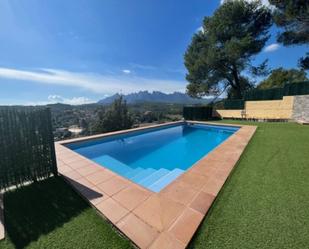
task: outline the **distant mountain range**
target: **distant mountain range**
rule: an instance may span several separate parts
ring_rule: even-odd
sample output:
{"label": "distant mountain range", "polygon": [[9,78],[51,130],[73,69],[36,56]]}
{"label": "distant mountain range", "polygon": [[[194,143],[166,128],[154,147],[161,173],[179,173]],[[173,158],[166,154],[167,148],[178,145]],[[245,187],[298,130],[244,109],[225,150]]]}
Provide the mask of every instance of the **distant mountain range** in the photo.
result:
{"label": "distant mountain range", "polygon": [[[128,104],[132,104],[148,102],[159,103],[163,103],[184,104],[204,104],[208,103],[212,100],[210,99],[195,99],[186,94],[178,92],[176,92],[169,94],[164,93],[157,91],[151,92],[153,93],[146,91],[138,91],[140,92],[123,95],[124,99],[126,100]],[[107,97],[97,102],[100,104],[110,104],[116,99],[120,97],[120,94],[117,93],[109,97]]]}

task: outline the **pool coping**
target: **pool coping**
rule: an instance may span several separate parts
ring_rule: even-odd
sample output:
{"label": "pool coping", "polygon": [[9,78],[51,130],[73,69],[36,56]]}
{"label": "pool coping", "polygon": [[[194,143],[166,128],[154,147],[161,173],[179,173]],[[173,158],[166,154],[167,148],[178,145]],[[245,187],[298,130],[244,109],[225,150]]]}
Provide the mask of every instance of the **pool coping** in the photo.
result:
{"label": "pool coping", "polygon": [[113,135],[177,124],[184,123],[185,121],[179,121],[133,129],[62,141],[55,143],[58,168],[59,173],[69,182],[78,193],[90,203],[93,207],[132,241],[136,245],[141,248],[185,248],[188,244],[219,192],[256,130],[256,126],[225,124],[210,122],[187,121],[191,123],[241,127],[237,131],[212,151],[197,162],[188,170],[158,193],[153,192],[105,168],[67,148],[65,144],[100,138]]}

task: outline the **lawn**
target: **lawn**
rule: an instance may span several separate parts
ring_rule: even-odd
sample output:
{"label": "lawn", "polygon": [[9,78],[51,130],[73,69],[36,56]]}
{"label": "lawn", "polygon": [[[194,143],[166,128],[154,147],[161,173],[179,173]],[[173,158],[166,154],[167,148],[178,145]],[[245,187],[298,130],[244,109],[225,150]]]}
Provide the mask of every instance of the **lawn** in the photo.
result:
{"label": "lawn", "polygon": [[57,177],[36,183],[5,195],[5,221],[7,237],[0,245],[0,249],[11,249],[15,248],[20,249],[25,248],[50,249],[54,248],[69,249],[78,249],[127,248],[133,248],[130,242],[118,234],[107,221],[103,220],[98,214],[65,183],[61,177]]}
{"label": "lawn", "polygon": [[[189,248],[280,248],[308,248],[309,244],[309,127],[291,123],[254,123],[258,129],[238,164],[232,173],[191,243]],[[238,122],[225,121],[231,123],[240,123]],[[240,122],[244,124],[251,124],[253,123]]]}
{"label": "lawn", "polygon": [[[207,216],[190,244],[188,248],[304,248],[308,248],[309,240],[309,126],[303,126],[291,123],[243,123],[258,125],[258,129],[238,164],[227,181]],[[60,179],[51,179],[31,185],[17,191],[6,194],[5,198],[7,239],[0,243],[0,248],[10,249],[15,248],[94,248],[131,248],[131,244],[115,232],[109,223],[105,221]],[[230,123],[240,123],[232,121],[224,121]]]}

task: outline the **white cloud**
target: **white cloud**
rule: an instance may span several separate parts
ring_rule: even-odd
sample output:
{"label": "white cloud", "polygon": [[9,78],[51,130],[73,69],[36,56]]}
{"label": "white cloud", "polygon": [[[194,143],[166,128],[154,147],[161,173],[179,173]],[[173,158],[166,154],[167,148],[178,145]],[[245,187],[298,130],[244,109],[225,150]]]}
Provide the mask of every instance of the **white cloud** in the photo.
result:
{"label": "white cloud", "polygon": [[[53,69],[43,69],[35,71],[24,70],[5,68],[0,68],[0,78],[19,80],[33,82],[39,84],[58,85],[82,89],[101,94],[113,94],[117,92],[121,92],[125,94],[135,92],[140,90],[159,91],[170,93],[176,91],[184,92],[186,83],[185,81],[175,80],[170,80],[151,78],[146,78],[130,75],[106,75],[94,73],[84,73]],[[0,84],[8,84],[4,81],[0,81]]]}
{"label": "white cloud", "polygon": [[135,63],[130,63],[130,66],[136,68],[146,70],[154,70],[158,68],[156,67],[151,65],[147,65]]}
{"label": "white cloud", "polygon": [[264,52],[272,52],[277,50],[278,48],[279,50],[280,45],[276,43],[272,43],[274,44],[271,44],[265,47]]}
{"label": "white cloud", "polygon": [[81,97],[65,98],[59,95],[49,95],[48,97],[48,101],[51,103],[61,103],[73,105],[77,105],[93,103],[95,102],[86,97]]}
{"label": "white cloud", "polygon": [[95,101],[92,100],[86,97],[80,97],[66,98],[59,95],[49,95],[46,101],[28,102],[27,101],[26,105],[43,105],[60,103],[65,104],[74,105],[78,105],[94,103]]}
{"label": "white cloud", "polygon": [[130,70],[126,69],[122,70],[122,72],[126,74],[130,74],[132,72]]}

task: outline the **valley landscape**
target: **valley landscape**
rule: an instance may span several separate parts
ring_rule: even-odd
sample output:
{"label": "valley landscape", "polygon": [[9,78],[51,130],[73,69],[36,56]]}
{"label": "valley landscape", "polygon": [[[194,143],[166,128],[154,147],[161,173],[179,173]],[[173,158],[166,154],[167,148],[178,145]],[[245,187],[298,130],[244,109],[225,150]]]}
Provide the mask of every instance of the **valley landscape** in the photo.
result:
{"label": "valley landscape", "polygon": [[[58,103],[46,105],[51,109],[54,132],[56,140],[67,139],[72,137],[95,134],[98,132],[95,127],[98,122],[98,113],[107,110],[113,102],[122,96],[128,110],[128,114],[132,120],[132,127],[144,126],[153,123],[160,123],[180,120],[182,117],[183,106],[188,105],[206,105],[212,101],[212,98],[208,99],[200,99],[192,98],[186,94],[177,92],[170,94],[159,92],[140,91],[140,92],[124,95],[116,94],[98,101],[97,103],[78,105],[71,105]],[[80,132],[76,133],[71,130],[75,128],[80,128]],[[215,100],[219,101],[220,99]]]}

